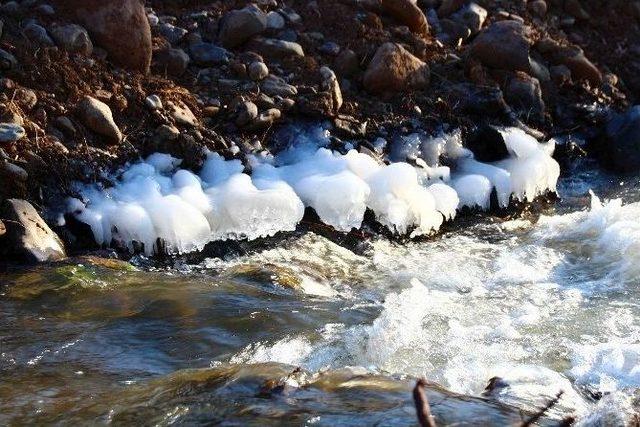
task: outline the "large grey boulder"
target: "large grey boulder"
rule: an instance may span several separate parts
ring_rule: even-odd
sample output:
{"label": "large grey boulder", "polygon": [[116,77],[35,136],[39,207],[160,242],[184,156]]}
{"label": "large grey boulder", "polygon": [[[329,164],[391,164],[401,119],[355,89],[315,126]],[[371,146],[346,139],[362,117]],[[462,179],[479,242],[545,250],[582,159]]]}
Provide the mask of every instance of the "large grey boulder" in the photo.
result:
{"label": "large grey boulder", "polygon": [[63,260],[66,256],[63,242],[49,227],[30,203],[24,200],[16,199],[8,199],[3,204],[0,210],[0,218],[4,224],[5,232],[0,237],[0,250],[7,256],[20,262],[32,263]]}

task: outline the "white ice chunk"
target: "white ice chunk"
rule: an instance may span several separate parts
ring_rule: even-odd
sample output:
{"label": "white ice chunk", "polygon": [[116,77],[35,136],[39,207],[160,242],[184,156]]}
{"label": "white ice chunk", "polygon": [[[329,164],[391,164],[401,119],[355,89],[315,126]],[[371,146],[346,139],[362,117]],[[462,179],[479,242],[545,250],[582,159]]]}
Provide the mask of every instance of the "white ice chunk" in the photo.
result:
{"label": "white ice chunk", "polygon": [[452,185],[457,193],[459,200],[458,208],[461,209],[464,207],[473,208],[479,208],[484,210],[488,210],[490,206],[490,198],[493,187],[493,185],[489,179],[482,175],[468,174],[453,180]]}

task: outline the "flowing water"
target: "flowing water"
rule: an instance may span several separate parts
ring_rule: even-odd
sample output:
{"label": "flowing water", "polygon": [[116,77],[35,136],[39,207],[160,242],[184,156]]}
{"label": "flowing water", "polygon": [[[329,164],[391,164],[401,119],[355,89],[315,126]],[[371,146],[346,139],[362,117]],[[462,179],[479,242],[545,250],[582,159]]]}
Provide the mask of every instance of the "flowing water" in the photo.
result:
{"label": "flowing water", "polygon": [[[83,258],[68,263],[3,273],[0,291],[0,425],[56,423],[67,425],[104,423],[146,425],[190,424],[259,425],[410,425],[416,423],[411,390],[417,376],[429,379],[428,395],[438,424],[511,425],[521,422],[563,390],[564,394],[540,424],[553,425],[570,414],[583,425],[624,425],[632,420],[640,381],[640,202],[640,185],[597,173],[589,164],[559,182],[560,203],[537,219],[498,220],[486,217],[474,226],[456,229],[428,241],[399,244],[384,240],[375,241],[371,256],[359,256],[313,233],[291,238],[268,250],[223,260],[210,258],[195,266],[180,261],[170,268],[135,268],[126,263]],[[489,390],[484,390],[491,378],[500,377]],[[603,200],[589,198],[590,188]]]}

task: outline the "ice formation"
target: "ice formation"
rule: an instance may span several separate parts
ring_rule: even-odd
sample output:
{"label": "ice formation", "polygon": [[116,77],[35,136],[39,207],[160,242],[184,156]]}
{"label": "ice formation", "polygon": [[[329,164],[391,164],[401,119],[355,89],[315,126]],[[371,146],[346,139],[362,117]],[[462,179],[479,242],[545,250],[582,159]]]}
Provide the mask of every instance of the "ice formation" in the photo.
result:
{"label": "ice formation", "polygon": [[[81,199],[70,199],[67,210],[90,226],[98,244],[109,244],[114,240],[134,251],[141,244],[148,255],[158,251],[160,241],[165,251],[181,253],[200,249],[209,241],[271,236],[280,231],[293,230],[302,218],[305,206],[313,208],[323,222],[343,232],[360,227],[367,209],[371,210],[379,222],[395,233],[416,236],[436,232],[444,221],[454,218],[458,209],[465,207],[489,209],[492,191],[496,191],[500,205],[506,207],[511,199],[530,200],[546,191],[554,191],[559,172],[558,164],[551,158],[553,142],[542,145],[519,129],[504,130],[503,135],[511,157],[489,165],[476,161],[471,152],[462,146],[459,132],[431,138],[415,135],[406,136],[411,152],[420,151],[418,167],[402,162],[383,164],[368,155],[352,150],[342,155],[321,146],[329,144],[328,132],[315,128],[310,132],[295,134],[288,147],[275,157],[252,158],[252,176],[243,173],[243,166],[239,160],[226,161],[217,154],[210,153],[199,175],[179,168],[180,160],[165,154],[157,153],[123,171],[113,187],[104,189],[94,185],[80,187]],[[443,158],[449,166],[440,164]]]}

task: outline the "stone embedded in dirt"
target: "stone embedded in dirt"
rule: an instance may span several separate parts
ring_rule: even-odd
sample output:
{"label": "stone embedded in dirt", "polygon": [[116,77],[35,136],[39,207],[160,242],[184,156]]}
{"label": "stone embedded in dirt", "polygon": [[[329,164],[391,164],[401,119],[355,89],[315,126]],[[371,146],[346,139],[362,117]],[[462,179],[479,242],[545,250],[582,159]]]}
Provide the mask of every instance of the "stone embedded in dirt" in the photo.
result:
{"label": "stone embedded in dirt", "polygon": [[64,246],[61,240],[48,226],[29,202],[17,199],[8,199],[3,203],[1,212],[6,231],[2,237],[1,250],[8,256],[22,262],[33,263],[62,260],[66,257]]}
{"label": "stone embedded in dirt", "polygon": [[505,70],[530,72],[530,63],[529,54],[530,44],[527,34],[527,27],[518,21],[512,20],[497,21],[491,25],[480,33],[472,43],[469,52],[470,56],[477,59],[485,65],[492,68]]}
{"label": "stone embedded in dirt", "polygon": [[67,24],[69,25],[55,26],[50,30],[52,35],[59,47],[70,52],[90,56],[93,51],[93,44],[86,29],[76,24]]}
{"label": "stone embedded in dirt", "polygon": [[190,61],[190,57],[184,50],[175,48],[166,48],[168,49],[163,49],[157,52],[154,57],[156,66],[164,73],[165,72],[172,76],[181,76],[187,69]]}
{"label": "stone embedded in dirt", "polygon": [[250,43],[250,47],[255,51],[268,58],[279,59],[289,57],[305,57],[304,52],[301,45],[298,43],[275,39],[260,37],[255,37]]}
{"label": "stone embedded in dirt", "polygon": [[0,143],[14,142],[19,140],[23,138],[26,134],[25,129],[20,125],[12,123],[0,123]]}
{"label": "stone embedded in dirt", "polygon": [[91,36],[95,43],[106,50],[110,60],[121,66],[145,73],[149,71],[152,53],[151,31],[142,0],[56,0],[55,3],[62,13],[72,17],[89,30]]}
{"label": "stone embedded in dirt", "polygon": [[145,102],[145,103],[149,108],[151,110],[159,110],[163,108],[163,105],[161,100],[159,96],[154,94],[146,97]]}
{"label": "stone embedded in dirt", "polygon": [[285,26],[285,20],[283,16],[279,13],[275,11],[271,11],[266,14],[267,23],[267,28],[277,30],[283,29]]}
{"label": "stone embedded in dirt", "polygon": [[336,58],[334,62],[334,70],[340,75],[346,77],[351,77],[359,71],[359,62],[358,58],[356,54],[353,50],[349,49],[343,49],[340,53]]}
{"label": "stone embedded in dirt", "polygon": [[264,79],[269,75],[269,71],[267,65],[259,61],[255,61],[249,64],[248,73],[250,78],[255,81],[259,81]]}
{"label": "stone embedded in dirt", "polygon": [[177,102],[167,101],[167,109],[177,124],[185,125],[186,126],[195,127],[198,125],[198,121],[194,114],[188,106],[181,102]]}
{"label": "stone embedded in dirt", "polygon": [[336,115],[342,106],[343,102],[342,94],[338,80],[335,73],[328,67],[324,66],[319,69],[321,77],[321,83],[320,85],[322,90],[330,94],[332,102],[332,115]]}
{"label": "stone embedded in dirt", "polygon": [[230,53],[225,49],[208,42],[200,42],[191,45],[189,49],[193,61],[201,65],[217,65],[228,64],[230,59]]}
{"label": "stone embedded in dirt", "polygon": [[251,123],[258,115],[258,108],[253,102],[249,101],[243,101],[235,103],[237,104],[234,107],[234,112],[236,117],[235,122],[237,126],[242,127]]}
{"label": "stone embedded in dirt", "polygon": [[438,10],[438,16],[445,17],[450,15],[458,10],[464,6],[466,0],[443,0]]}
{"label": "stone embedded in dirt", "polygon": [[187,35],[188,31],[183,28],[178,27],[173,25],[169,23],[163,23],[158,26],[158,30],[161,35],[172,45],[174,45],[178,43]]}
{"label": "stone embedded in dirt", "polygon": [[36,93],[32,90],[24,88],[19,88],[14,92],[13,101],[19,105],[23,110],[28,111],[32,110],[36,106],[38,99]]}
{"label": "stone embedded in dirt", "polygon": [[413,33],[425,36],[429,36],[429,25],[426,17],[420,8],[415,3],[410,0],[382,0],[382,7],[384,11],[408,27]]}
{"label": "stone embedded in dirt", "polygon": [[613,113],[610,118],[605,130],[605,133],[601,139],[597,148],[600,156],[607,166],[618,172],[637,172],[640,168],[640,105],[636,105],[623,114]]}
{"label": "stone embedded in dirt", "polygon": [[288,84],[285,80],[280,77],[272,75],[270,75],[262,82],[261,87],[262,91],[269,95],[274,96],[280,96],[284,97],[296,95],[298,92],[295,86]]}
{"label": "stone embedded in dirt", "polygon": [[368,91],[376,93],[400,91],[425,88],[429,85],[430,77],[430,70],[427,64],[420,60],[398,44],[388,42],[379,47],[369,65],[365,73],[363,82],[365,87]]}
{"label": "stone embedded in dirt", "polygon": [[87,96],[82,99],[77,108],[79,116],[85,125],[92,131],[108,138],[112,142],[121,142],[123,136],[120,130],[114,120],[110,107],[106,104],[90,96]]}
{"label": "stone embedded in dirt", "polygon": [[523,72],[519,72],[510,78],[504,89],[504,95],[507,103],[519,113],[537,121],[542,121],[545,109],[545,105],[542,96],[541,88],[538,79],[534,78]]}
{"label": "stone embedded in dirt", "polygon": [[23,34],[31,41],[37,44],[45,46],[52,46],[55,44],[44,27],[41,26],[34,22],[31,22],[25,26],[23,30]]}
{"label": "stone embedded in dirt", "polygon": [[250,38],[265,31],[267,27],[267,15],[254,5],[250,5],[242,9],[229,11],[222,17],[220,30],[219,39],[224,47],[231,48],[241,45]]}

